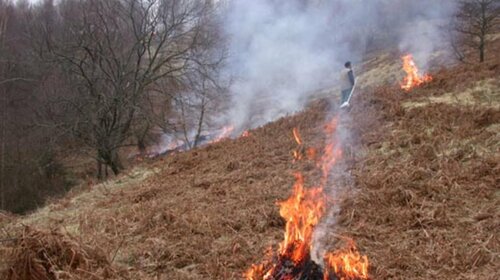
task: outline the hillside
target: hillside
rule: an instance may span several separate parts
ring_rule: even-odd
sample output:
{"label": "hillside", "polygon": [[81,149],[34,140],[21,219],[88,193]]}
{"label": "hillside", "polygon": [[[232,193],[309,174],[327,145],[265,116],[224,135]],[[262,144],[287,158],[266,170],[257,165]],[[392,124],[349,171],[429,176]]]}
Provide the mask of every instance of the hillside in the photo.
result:
{"label": "hillside", "polygon": [[[251,131],[249,136],[226,140],[204,147],[168,156],[153,162],[143,163],[119,178],[93,186],[88,191],[68,196],[28,216],[20,217],[0,214],[1,260],[0,269],[7,269],[6,279],[241,279],[245,270],[261,260],[270,246],[276,246],[283,238],[284,223],[275,202],[290,196],[294,172],[300,170],[314,181],[317,176],[313,161],[293,162],[292,151],[298,147],[292,136],[292,128],[298,128],[306,146],[321,149],[325,142],[322,131],[331,107],[324,98],[310,103],[306,110]],[[353,109],[343,113],[341,125],[349,130],[353,140],[344,144],[344,155],[338,166],[353,177],[338,184],[348,184],[352,191],[337,200],[341,209],[335,225],[328,229],[328,243],[333,247],[338,246],[339,236],[350,236],[370,261],[370,274],[373,279],[499,279],[500,175],[500,66],[498,60],[479,65],[460,66],[435,72],[433,81],[410,92],[401,91],[397,84],[374,87],[367,83],[355,97]],[[373,65],[363,78],[370,79],[382,65]],[[39,278],[28,278],[14,274],[23,272]]]}

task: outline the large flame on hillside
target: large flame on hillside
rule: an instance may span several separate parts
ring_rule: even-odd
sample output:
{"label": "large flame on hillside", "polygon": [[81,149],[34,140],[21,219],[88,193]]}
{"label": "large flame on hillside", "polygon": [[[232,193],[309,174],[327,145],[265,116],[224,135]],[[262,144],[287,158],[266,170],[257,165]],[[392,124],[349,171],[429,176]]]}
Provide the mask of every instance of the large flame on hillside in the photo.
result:
{"label": "large flame on hillside", "polygon": [[304,189],[304,180],[302,174],[295,173],[296,180],[292,195],[286,200],[279,203],[280,209],[280,214],[286,221],[286,228],[284,240],[280,246],[280,254],[289,256],[292,261],[297,263],[303,260],[309,254],[314,228],[318,223],[325,210],[326,198],[325,198],[321,187]]}
{"label": "large flame on hillside", "polygon": [[[292,195],[286,200],[278,203],[280,210],[280,214],[286,222],[284,240],[280,243],[278,252],[269,254],[262,264],[252,266],[245,274],[246,280],[330,280],[337,279],[341,280],[368,279],[368,258],[359,254],[353,241],[348,248],[331,253],[327,253],[324,257],[324,269],[311,260],[312,242],[315,227],[320,221],[327,208],[328,200],[323,191],[327,183],[330,170],[342,155],[339,145],[332,140],[328,142],[318,163],[322,176],[319,187],[305,187],[303,174],[296,172],[295,177],[295,182]],[[338,125],[335,117],[326,127],[326,132],[329,137]],[[303,142],[297,128],[293,128],[293,137],[301,150]],[[296,156],[298,152],[294,153],[295,160],[301,159]]]}
{"label": "large flame on hillside", "polygon": [[403,65],[403,70],[408,74],[404,78],[402,83],[401,88],[409,92],[412,88],[419,86],[424,83],[432,81],[432,77],[428,74],[420,75],[419,70],[415,63],[412,54],[408,54],[402,57]]}

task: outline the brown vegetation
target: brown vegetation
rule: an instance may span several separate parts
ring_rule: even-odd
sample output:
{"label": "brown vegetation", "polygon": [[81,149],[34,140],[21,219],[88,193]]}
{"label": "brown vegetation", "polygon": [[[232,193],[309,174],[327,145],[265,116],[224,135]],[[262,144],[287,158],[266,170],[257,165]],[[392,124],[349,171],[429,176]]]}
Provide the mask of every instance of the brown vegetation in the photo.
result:
{"label": "brown vegetation", "polygon": [[[222,90],[217,75],[224,53],[223,43],[213,14],[215,7],[211,1],[162,1],[119,0],[101,1],[92,0],[42,1],[0,1],[0,209],[21,213],[35,209],[44,203],[45,198],[63,194],[78,181],[79,170],[72,169],[73,165],[63,165],[65,157],[93,158],[94,176],[105,180],[110,169],[116,175],[125,168],[122,153],[125,147],[135,146],[142,152],[162,133],[171,134],[196,131],[196,135],[187,137],[192,147],[198,144],[200,136],[209,126],[210,111],[219,103],[213,102]],[[183,106],[173,105],[180,100]]]}
{"label": "brown vegetation", "polygon": [[13,241],[14,243],[13,247],[9,253],[10,257],[8,265],[9,269],[3,272],[2,279],[11,280],[37,279],[42,280],[65,279],[97,279],[108,278],[112,276],[117,276],[116,272],[110,267],[103,251],[96,248],[83,247],[73,240],[56,231],[45,232],[26,227],[20,236]]}
{"label": "brown vegetation", "polygon": [[[341,211],[336,224],[327,236],[328,246],[336,247],[345,236],[353,237],[362,253],[368,255],[371,264],[370,273],[373,279],[498,279],[498,251],[500,246],[497,234],[500,217],[498,210],[499,158],[499,108],[494,106],[470,105],[427,102],[426,106],[404,107],[404,103],[466,90],[481,80],[487,80],[499,75],[498,61],[491,61],[481,66],[462,66],[436,73],[432,82],[410,92],[403,92],[398,86],[369,89],[355,96],[350,114],[352,120],[341,124],[352,130],[354,138],[342,165],[353,177],[353,193],[340,199]],[[313,162],[292,162],[292,152],[296,147],[291,130],[298,126],[305,145],[321,148],[323,142],[322,127],[328,106],[323,100],[298,115],[282,119],[251,132],[249,137],[222,141],[209,146],[169,156],[148,164],[153,173],[132,184],[122,184],[127,178],[120,179],[113,185],[105,185],[92,191],[100,195],[79,204],[77,200],[68,198],[51,206],[46,216],[33,216],[9,222],[6,230],[14,237],[23,236],[24,228],[16,225],[21,222],[37,228],[60,229],[58,240],[70,239],[83,248],[102,248],[114,274],[95,274],[104,279],[241,279],[244,271],[253,263],[260,262],[268,246],[276,246],[282,239],[284,223],[279,215],[276,203],[290,194],[294,170],[303,170],[309,178],[315,178]],[[16,249],[16,243],[3,242],[3,251]],[[66,269],[71,276],[76,271]]]}
{"label": "brown vegetation", "polygon": [[500,167],[498,158],[500,141],[498,127],[500,116],[498,96],[493,107],[481,106],[479,96],[473,105],[439,103],[428,102],[426,106],[402,108],[401,103],[444,94],[449,90],[460,91],[472,86],[477,81],[499,75],[498,60],[485,66],[462,67],[448,71],[444,70],[435,75],[435,80],[428,85],[409,93],[403,93],[396,88],[376,88],[373,100],[359,100],[369,106],[360,106],[358,110],[370,108],[371,114],[378,115],[377,122],[360,118],[356,129],[360,129],[362,144],[369,153],[354,166],[353,174],[360,191],[356,199],[343,202],[342,224],[343,233],[355,239],[372,260],[374,279],[421,279],[437,278],[444,279],[498,279],[498,252],[500,245],[497,237],[500,213],[497,206],[499,202],[498,189]]}

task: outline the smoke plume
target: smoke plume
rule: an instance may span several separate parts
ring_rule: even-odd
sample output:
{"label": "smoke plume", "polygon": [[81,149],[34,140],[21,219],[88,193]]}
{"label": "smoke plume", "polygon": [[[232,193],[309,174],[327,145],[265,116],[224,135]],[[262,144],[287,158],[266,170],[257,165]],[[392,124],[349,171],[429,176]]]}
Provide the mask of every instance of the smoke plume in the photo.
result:
{"label": "smoke plume", "polygon": [[[454,11],[453,0],[436,1],[432,0],[413,1],[401,0],[322,0],[230,0],[225,2],[224,25],[229,44],[229,62],[226,70],[234,79],[231,88],[231,109],[221,122],[234,125],[237,132],[264,124],[277,118],[303,108],[310,96],[320,89],[335,88],[338,74],[346,60],[354,62],[354,71],[368,50],[376,48],[399,48],[401,52],[413,52],[417,61],[425,69],[432,53],[440,48],[443,44],[440,28],[441,23]],[[339,94],[332,90],[331,95]]]}
{"label": "smoke plume", "polygon": [[446,30],[445,26],[448,24],[450,17],[454,14],[456,6],[456,1],[449,0],[439,1],[425,0],[423,1],[412,1],[408,4],[412,11],[418,11],[418,13],[410,14],[407,21],[403,23],[400,32],[401,36],[399,46],[400,52],[413,54],[417,64],[422,70],[427,71],[429,67],[429,63],[438,50],[442,53],[448,51],[448,47],[449,43],[445,34]]}
{"label": "smoke plume", "polygon": [[[419,64],[425,71],[434,52],[444,48],[447,43],[442,35],[442,25],[454,11],[455,6],[452,0],[435,1],[431,0],[414,1],[400,0],[339,0],[323,1],[277,0],[234,0],[228,2],[225,21],[225,31],[230,43],[229,50],[230,59],[226,71],[235,77],[230,89],[232,108],[225,117],[223,122],[232,124],[239,131],[258,126],[282,116],[301,109],[307,104],[307,100],[319,89],[328,88],[332,98],[338,94],[336,86],[338,75],[345,61],[352,60],[356,73],[366,53],[372,50],[397,49],[402,53],[412,53]],[[312,254],[315,261],[321,262],[324,251],[323,241],[335,224],[339,207],[337,204],[327,212],[327,217],[316,229]],[[351,185],[351,177],[342,164],[338,164],[332,171],[330,189],[326,190],[332,197],[337,198],[349,192],[346,188]],[[339,126],[332,138],[342,147],[347,143],[352,142],[350,131],[344,124],[353,122],[346,113],[340,113],[339,118]],[[394,63],[400,63],[398,58],[394,56]]]}

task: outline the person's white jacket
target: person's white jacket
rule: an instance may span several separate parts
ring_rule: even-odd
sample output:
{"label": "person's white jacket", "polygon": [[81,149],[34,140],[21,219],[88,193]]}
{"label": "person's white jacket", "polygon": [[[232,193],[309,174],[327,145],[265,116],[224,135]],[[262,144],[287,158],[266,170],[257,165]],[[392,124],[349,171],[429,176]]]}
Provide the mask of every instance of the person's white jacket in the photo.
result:
{"label": "person's white jacket", "polygon": [[340,76],[340,86],[342,91],[344,90],[348,90],[352,88],[354,84],[354,75],[352,71],[352,69],[346,68],[345,68],[341,71]]}

